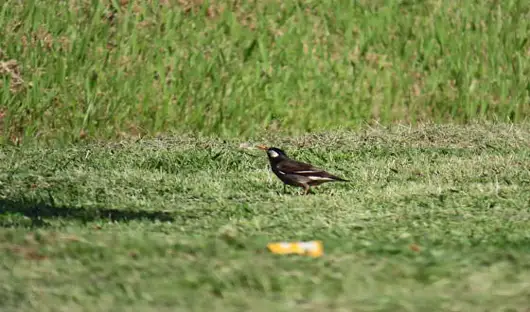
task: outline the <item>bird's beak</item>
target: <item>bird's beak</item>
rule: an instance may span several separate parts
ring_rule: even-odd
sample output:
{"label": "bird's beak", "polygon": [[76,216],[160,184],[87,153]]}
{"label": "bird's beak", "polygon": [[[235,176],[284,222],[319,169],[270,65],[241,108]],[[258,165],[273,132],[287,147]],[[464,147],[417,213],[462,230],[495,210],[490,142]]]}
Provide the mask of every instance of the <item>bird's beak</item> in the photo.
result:
{"label": "bird's beak", "polygon": [[263,150],[267,150],[269,148],[267,146],[260,144],[262,145],[259,145],[255,146],[259,149]]}

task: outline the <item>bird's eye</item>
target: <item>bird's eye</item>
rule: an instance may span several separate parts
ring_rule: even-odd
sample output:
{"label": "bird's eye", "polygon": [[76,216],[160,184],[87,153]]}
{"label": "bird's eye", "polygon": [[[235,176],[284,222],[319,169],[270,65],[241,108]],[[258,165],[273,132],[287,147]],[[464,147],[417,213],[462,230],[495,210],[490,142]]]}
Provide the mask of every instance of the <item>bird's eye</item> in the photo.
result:
{"label": "bird's eye", "polygon": [[269,151],[268,152],[268,153],[270,157],[275,158],[279,156],[279,155],[280,154],[275,151],[271,150]]}

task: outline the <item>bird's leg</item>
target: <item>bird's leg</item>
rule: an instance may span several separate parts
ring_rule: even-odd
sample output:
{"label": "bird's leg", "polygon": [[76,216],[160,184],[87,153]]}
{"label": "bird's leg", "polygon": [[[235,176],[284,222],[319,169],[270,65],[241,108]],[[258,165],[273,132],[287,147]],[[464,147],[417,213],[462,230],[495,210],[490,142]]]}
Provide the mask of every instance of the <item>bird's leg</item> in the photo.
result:
{"label": "bird's leg", "polygon": [[283,191],[285,195],[287,191],[285,183],[283,186]]}
{"label": "bird's leg", "polygon": [[303,185],[304,189],[303,195],[307,195],[308,194],[310,190],[310,186],[307,184],[305,184]]}

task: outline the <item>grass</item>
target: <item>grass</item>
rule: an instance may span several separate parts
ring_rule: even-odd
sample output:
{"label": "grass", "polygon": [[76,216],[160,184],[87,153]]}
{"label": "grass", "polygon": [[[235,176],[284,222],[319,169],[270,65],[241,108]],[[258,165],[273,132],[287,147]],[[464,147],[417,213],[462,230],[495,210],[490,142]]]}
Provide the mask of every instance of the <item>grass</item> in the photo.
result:
{"label": "grass", "polygon": [[450,0],[398,1],[191,1],[184,0],[136,1],[98,1],[6,0],[0,10],[0,104],[0,129],[2,140],[19,142],[29,140],[70,142],[89,138],[96,139],[158,134],[168,132],[213,134],[225,137],[250,137],[277,130],[290,134],[335,129],[352,129],[371,121],[388,124],[395,122],[415,123],[427,121],[465,123],[476,119],[517,122],[529,117],[530,65],[530,2],[522,0],[496,1],[454,1]]}
{"label": "grass", "polygon": [[[349,184],[320,185],[311,196],[300,196],[294,188],[283,194],[281,185],[270,173],[264,152],[237,147],[242,141],[213,139],[205,137],[162,137],[146,140],[66,146],[57,148],[7,146],[0,151],[0,264],[0,307],[2,311],[126,311],[212,311],[335,311],[527,311],[530,300],[530,131],[529,125],[490,125],[365,128],[357,132],[331,132],[293,137],[271,135],[253,143],[273,144],[285,148],[293,157],[310,162],[355,181]],[[318,259],[271,255],[263,249],[268,242],[322,239],[326,254]]]}
{"label": "grass", "polygon": [[[359,311],[527,311],[530,304],[530,114],[530,2],[521,0],[491,1],[428,0],[424,1],[252,1],[138,0],[100,1],[4,0],[0,12],[0,230],[0,311],[176,311],[294,311],[354,310]],[[294,188],[284,195],[280,182],[270,173],[264,152],[245,148],[243,143],[268,143],[284,148],[292,156],[316,164],[354,182],[319,186],[311,196],[300,196]],[[271,241],[323,240],[326,254],[319,259],[271,255],[263,248]],[[383,127],[394,123],[420,125]]]}

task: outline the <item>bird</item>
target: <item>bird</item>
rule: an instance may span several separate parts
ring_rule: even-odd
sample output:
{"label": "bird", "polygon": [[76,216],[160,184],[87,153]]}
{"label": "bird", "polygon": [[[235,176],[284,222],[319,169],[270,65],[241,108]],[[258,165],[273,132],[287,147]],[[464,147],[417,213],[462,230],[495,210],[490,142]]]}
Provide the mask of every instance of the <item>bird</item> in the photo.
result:
{"label": "bird", "polygon": [[310,164],[290,159],[282,149],[275,147],[268,147],[264,145],[258,145],[257,148],[266,151],[270,163],[271,169],[276,176],[284,183],[284,192],[286,185],[302,187],[303,189],[303,195],[307,195],[310,191],[310,187],[319,185],[328,182],[350,182],[350,181],[331,174]]}

